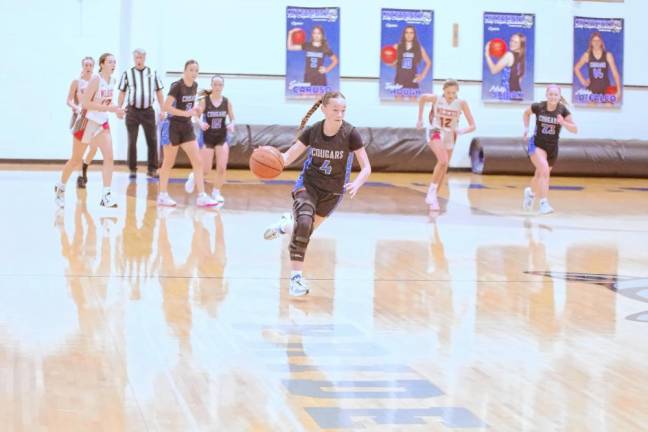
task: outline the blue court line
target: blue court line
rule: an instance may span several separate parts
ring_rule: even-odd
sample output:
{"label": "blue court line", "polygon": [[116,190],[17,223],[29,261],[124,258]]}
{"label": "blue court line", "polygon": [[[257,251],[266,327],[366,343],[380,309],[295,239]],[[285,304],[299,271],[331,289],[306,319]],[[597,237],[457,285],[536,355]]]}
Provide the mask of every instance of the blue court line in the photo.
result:
{"label": "blue court line", "polygon": [[471,182],[468,186],[468,189],[490,189],[490,188],[482,184],[472,183]]}
{"label": "blue court line", "polygon": [[618,189],[633,191],[648,192],[648,187],[622,187]]}
{"label": "blue court line", "polygon": [[265,184],[284,185],[291,185],[295,183],[295,181],[293,180],[263,180],[261,181]]}
{"label": "blue court line", "polygon": [[378,187],[395,187],[395,185],[390,183],[380,182],[367,182],[363,185],[365,186]]}
{"label": "blue court line", "polygon": [[574,191],[580,191],[585,189],[584,187],[580,186],[550,186],[549,189],[551,190],[555,190]]}

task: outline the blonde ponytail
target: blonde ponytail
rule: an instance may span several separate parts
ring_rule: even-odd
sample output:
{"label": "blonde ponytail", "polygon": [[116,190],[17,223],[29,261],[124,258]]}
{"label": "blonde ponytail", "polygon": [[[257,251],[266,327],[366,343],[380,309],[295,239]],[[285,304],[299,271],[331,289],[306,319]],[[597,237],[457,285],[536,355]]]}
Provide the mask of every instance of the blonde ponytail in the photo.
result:
{"label": "blonde ponytail", "polygon": [[305,127],[309,120],[318,108],[322,105],[323,101],[323,97],[317,100],[308,111],[302,119],[299,126],[298,131],[298,133],[302,131]]}

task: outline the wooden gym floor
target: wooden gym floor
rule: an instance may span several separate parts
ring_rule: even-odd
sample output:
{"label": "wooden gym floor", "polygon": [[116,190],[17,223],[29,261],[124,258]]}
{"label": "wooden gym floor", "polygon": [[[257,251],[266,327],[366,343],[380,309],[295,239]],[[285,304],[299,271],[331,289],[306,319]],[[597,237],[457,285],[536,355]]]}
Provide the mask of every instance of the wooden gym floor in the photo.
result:
{"label": "wooden gym floor", "polygon": [[178,209],[156,209],[157,184],[142,176],[130,183],[124,170],[115,174],[113,189],[120,207],[114,211],[99,208],[100,176],[96,166],[91,172],[87,191],[75,191],[73,179],[68,184],[66,209],[56,212],[52,191],[60,167],[2,165],[0,169],[0,194],[3,198],[0,259],[0,431],[284,431],[337,430],[414,431],[647,431],[648,421],[648,180],[556,178],[549,198],[557,213],[545,217],[521,212],[522,190],[529,178],[451,173],[448,189],[441,189],[443,213],[430,219],[422,202],[429,175],[375,174],[354,200],[345,200],[336,213],[313,235],[305,268],[312,294],[302,299],[288,298],[288,239],[263,241],[264,227],[290,208],[290,184],[296,173],[284,173],[280,180],[263,184],[244,172],[232,172],[223,192],[227,203],[221,211],[196,209],[179,181],[188,171],[176,170],[170,192],[179,203]]}

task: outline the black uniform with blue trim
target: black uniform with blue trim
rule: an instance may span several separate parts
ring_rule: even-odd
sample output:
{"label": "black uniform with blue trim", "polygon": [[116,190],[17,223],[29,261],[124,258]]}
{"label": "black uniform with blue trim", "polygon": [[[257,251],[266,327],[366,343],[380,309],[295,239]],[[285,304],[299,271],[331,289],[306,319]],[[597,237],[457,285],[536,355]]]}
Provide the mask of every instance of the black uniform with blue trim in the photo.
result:
{"label": "black uniform with blue trim", "polygon": [[302,45],[302,48],[305,53],[305,58],[304,81],[308,83],[312,86],[327,86],[327,80],[326,75],[319,72],[320,67],[324,66],[324,58],[333,56],[333,53],[327,45],[314,46],[312,42],[307,42]]}
{"label": "black uniform with blue trim", "polygon": [[217,106],[214,105],[210,97],[206,97],[204,117],[205,122],[209,124],[209,128],[203,132],[203,139],[206,147],[212,149],[217,146],[225,144],[227,136],[227,131],[226,118],[229,113],[229,103],[227,97],[222,97],[221,103]]}
{"label": "black uniform with blue trim", "polygon": [[[190,117],[178,116],[173,116],[169,118],[169,130],[168,134],[170,143],[175,146],[179,145],[183,143],[192,141],[196,139]],[[198,84],[194,82],[191,87],[186,86],[182,78],[177,81],[173,82],[170,87],[168,95],[174,97],[175,101],[175,108],[184,111],[191,111],[195,105]]]}
{"label": "black uniform with blue trim", "polygon": [[345,121],[334,136],[326,136],[323,129],[324,121],[320,121],[304,130],[298,140],[308,147],[308,154],[301,173],[293,190],[293,198],[303,199],[311,203],[315,209],[315,214],[322,217],[328,217],[340,202],[344,193],[344,185],[348,182],[351,172],[354,154],[352,153],[363,147],[362,139],[355,127]]}
{"label": "black uniform with blue trim", "polygon": [[536,148],[542,148],[547,154],[547,159],[549,166],[553,166],[558,156],[558,144],[561,127],[557,120],[558,114],[565,118],[571,114],[569,110],[564,105],[559,103],[556,109],[552,111],[548,110],[546,101],[539,103],[535,103],[531,105],[531,111],[536,117],[535,135],[530,138],[528,146],[528,155],[535,153]]}

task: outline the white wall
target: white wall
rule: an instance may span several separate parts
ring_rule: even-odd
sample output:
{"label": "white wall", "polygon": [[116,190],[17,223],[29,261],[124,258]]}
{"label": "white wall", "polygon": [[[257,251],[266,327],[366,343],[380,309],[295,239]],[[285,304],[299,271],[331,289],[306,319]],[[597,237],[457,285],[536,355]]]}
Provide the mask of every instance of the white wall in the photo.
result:
{"label": "white wall", "polygon": [[[641,18],[648,16],[648,3],[644,0],[627,0],[623,3],[578,2],[570,0],[456,0],[449,2],[422,0],[377,1],[339,0],[320,1],[244,0],[233,2],[202,0],[69,0],[58,2],[34,0],[10,4],[3,0],[0,9],[1,16],[10,18],[0,29],[4,52],[0,74],[8,100],[21,101],[7,107],[1,117],[0,158],[66,159],[70,149],[70,137],[66,127],[70,115],[64,104],[69,81],[78,74],[80,58],[88,54],[98,57],[104,50],[116,53],[119,71],[130,66],[130,51],[137,46],[148,50],[149,64],[161,72],[181,70],[186,58],[197,58],[203,72],[283,74],[285,69],[285,7],[289,5],[312,6],[339,6],[341,10],[341,75],[352,77],[377,77],[381,7],[435,9],[435,39],[433,73],[436,79],[452,77],[464,80],[481,80],[482,11],[525,12],[536,14],[536,82],[570,82],[572,63],[572,19],[573,15],[626,18],[624,77],[626,86],[648,86],[647,32]],[[232,98],[239,123],[273,124],[297,124],[310,104],[305,101],[285,101],[282,78],[233,78],[226,80],[226,93]],[[648,138],[648,129],[643,125],[648,88],[626,87],[623,108],[611,110],[576,108],[574,114],[581,130],[580,137]],[[361,126],[414,126],[417,108],[412,104],[379,102],[377,79],[342,79],[341,86],[349,102],[348,121]],[[470,102],[478,125],[477,134],[484,136],[516,136],[520,134],[522,106],[504,106],[481,103],[479,84],[465,83],[460,94]],[[126,135],[122,122],[111,120],[114,133],[116,159],[126,159]],[[453,166],[467,166],[468,136],[459,141]],[[453,23],[459,23],[459,47],[453,48],[450,43]],[[535,98],[541,99],[545,90],[538,85]],[[38,107],[38,116],[32,117],[30,105]],[[145,149],[142,143],[138,156],[145,158]],[[167,76],[164,81],[167,86],[176,76]],[[564,92],[569,99],[569,89],[566,85]],[[187,16],[193,24],[187,27]]]}

